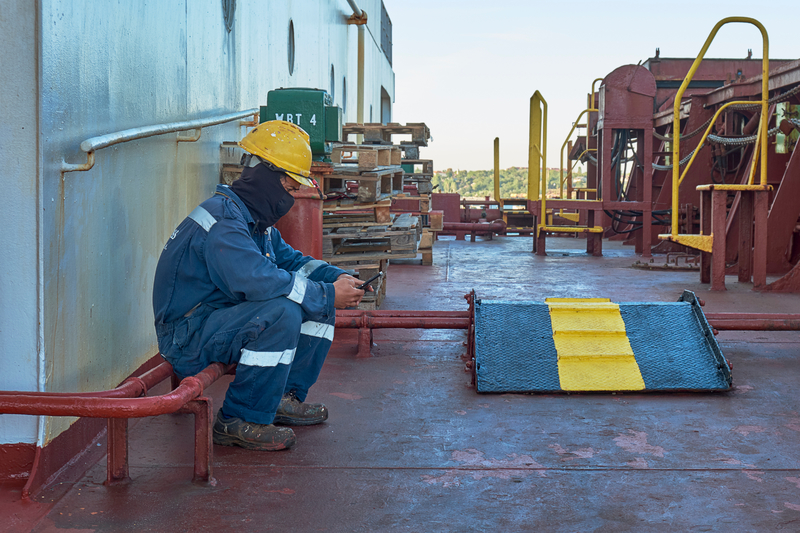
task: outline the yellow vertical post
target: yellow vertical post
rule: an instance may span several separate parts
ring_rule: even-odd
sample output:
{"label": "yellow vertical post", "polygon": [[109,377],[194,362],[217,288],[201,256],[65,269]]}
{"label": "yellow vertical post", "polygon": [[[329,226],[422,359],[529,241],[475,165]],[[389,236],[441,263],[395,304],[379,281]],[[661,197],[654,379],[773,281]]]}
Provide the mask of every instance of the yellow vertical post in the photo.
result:
{"label": "yellow vertical post", "polygon": [[[570,165],[568,160],[568,168],[566,180],[567,180],[567,198],[572,200],[573,182],[573,177],[572,170],[574,165]],[[568,153],[571,153],[573,148],[573,143],[569,140],[567,149]],[[588,146],[588,140],[587,143]]]}
{"label": "yellow vertical post", "polygon": [[538,90],[530,99],[529,138],[528,171],[528,185],[527,200],[538,200],[540,193],[541,172],[546,172],[546,167],[543,167],[542,162],[544,159],[546,148],[546,115],[547,105]]}
{"label": "yellow vertical post", "polygon": [[674,99],[673,116],[672,197],[671,230],[672,238],[676,239],[678,235],[679,183],[681,179],[680,170],[680,115],[681,99],[704,57],[706,52],[718,31],[724,25],[730,23],[748,23],[757,27],[762,35],[763,47],[761,117],[759,127],[760,145],[756,150],[761,152],[761,178],[760,183],[764,186],[767,182],[767,163],[766,159],[767,145],[767,120],[769,91],[768,90],[768,77],[769,73],[768,60],[769,48],[767,31],[761,23],[755,19],[747,17],[728,17],[718,22],[712,30],[682,83]]}
{"label": "yellow vertical post", "polygon": [[502,208],[502,201],[500,195],[499,156],[499,137],[494,138],[494,199],[498,202],[500,210]]}

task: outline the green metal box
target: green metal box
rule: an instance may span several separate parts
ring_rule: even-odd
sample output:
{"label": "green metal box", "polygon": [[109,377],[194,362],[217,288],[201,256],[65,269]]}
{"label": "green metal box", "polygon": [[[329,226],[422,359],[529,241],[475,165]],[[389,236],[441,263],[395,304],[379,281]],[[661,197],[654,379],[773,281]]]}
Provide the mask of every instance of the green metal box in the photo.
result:
{"label": "green metal box", "polygon": [[267,105],[260,108],[260,121],[283,120],[294,123],[306,131],[309,135],[313,159],[317,161],[329,160],[332,142],[340,142],[342,138],[342,110],[337,106],[333,106],[331,96],[324,90],[304,88],[283,88],[270,91],[267,98]]}

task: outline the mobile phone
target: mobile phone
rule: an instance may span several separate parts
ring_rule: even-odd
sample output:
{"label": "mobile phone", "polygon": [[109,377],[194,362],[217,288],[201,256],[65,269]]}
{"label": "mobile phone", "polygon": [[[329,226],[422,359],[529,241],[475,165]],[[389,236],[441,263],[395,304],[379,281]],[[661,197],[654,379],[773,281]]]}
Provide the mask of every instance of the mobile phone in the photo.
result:
{"label": "mobile phone", "polygon": [[382,271],[377,274],[371,278],[355,288],[359,289],[357,290],[365,290],[368,285],[373,281],[377,279],[383,275]]}

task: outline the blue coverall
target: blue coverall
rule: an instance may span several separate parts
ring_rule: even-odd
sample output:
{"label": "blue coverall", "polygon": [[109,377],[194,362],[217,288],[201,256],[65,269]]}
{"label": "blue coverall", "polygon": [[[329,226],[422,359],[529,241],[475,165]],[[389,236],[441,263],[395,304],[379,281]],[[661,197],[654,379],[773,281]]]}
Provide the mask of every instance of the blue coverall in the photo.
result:
{"label": "blue coverall", "polygon": [[309,389],[316,381],[333,339],[335,319],[335,292],[332,284],[344,271],[323,261],[304,256],[284,242],[278,230],[271,226],[263,234],[257,232],[255,222],[241,199],[226,185],[218,185],[214,196],[200,204],[175,230],[162,251],[155,274],[153,302],[159,350],[178,375],[187,376],[197,373],[213,362],[238,365],[235,378],[229,387],[222,409],[224,415],[259,424],[271,424],[283,394],[294,391],[299,401],[304,401]]}

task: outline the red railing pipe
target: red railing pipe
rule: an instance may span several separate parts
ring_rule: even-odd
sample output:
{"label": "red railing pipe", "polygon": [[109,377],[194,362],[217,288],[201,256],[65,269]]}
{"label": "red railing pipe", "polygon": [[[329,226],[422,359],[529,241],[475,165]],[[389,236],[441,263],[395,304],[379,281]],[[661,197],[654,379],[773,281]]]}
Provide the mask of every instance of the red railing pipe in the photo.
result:
{"label": "red railing pipe", "polygon": [[712,327],[719,330],[762,331],[796,331],[800,330],[800,314],[779,314],[757,313],[705,313],[706,318]]}
{"label": "red railing pipe", "polygon": [[228,371],[230,367],[219,363],[214,363],[198,374],[183,379],[176,389],[165,395],[139,398],[93,397],[82,394],[59,396],[47,396],[24,394],[0,396],[0,414],[17,414],[59,416],[71,416],[101,418],[132,418],[152,416],[176,412],[187,403],[201,395],[204,389]]}
{"label": "red railing pipe", "polygon": [[453,318],[470,318],[470,311],[442,311],[420,310],[374,310],[372,311],[353,309],[336,310],[337,318],[342,317],[366,316],[375,317],[430,317]]}
{"label": "red railing pipe", "polygon": [[506,224],[501,220],[496,220],[491,223],[479,223],[457,222],[443,222],[443,232],[462,232],[479,234],[480,233],[503,233],[506,229]]}
{"label": "red railing pipe", "polygon": [[28,391],[0,391],[0,397],[5,396],[25,396],[48,397],[79,397],[88,398],[92,397],[101,398],[135,398],[146,394],[148,390],[164,380],[172,376],[173,370],[171,365],[167,362],[163,362],[152,369],[137,377],[131,377],[125,380],[119,387],[110,390],[78,393],[71,392],[67,393]]}
{"label": "red railing pipe", "polygon": [[468,311],[424,311],[402,310],[397,311],[389,310],[382,311],[350,310],[337,310],[336,323],[336,328],[365,328],[374,329],[393,328],[416,329],[468,329],[471,319]]}
{"label": "red railing pipe", "polygon": [[378,329],[391,328],[414,329],[468,329],[470,322],[469,318],[424,317],[415,317],[411,316],[401,317],[371,317],[366,315],[359,317],[355,316],[347,317],[336,317],[336,328],[353,328],[357,329],[361,328]]}

